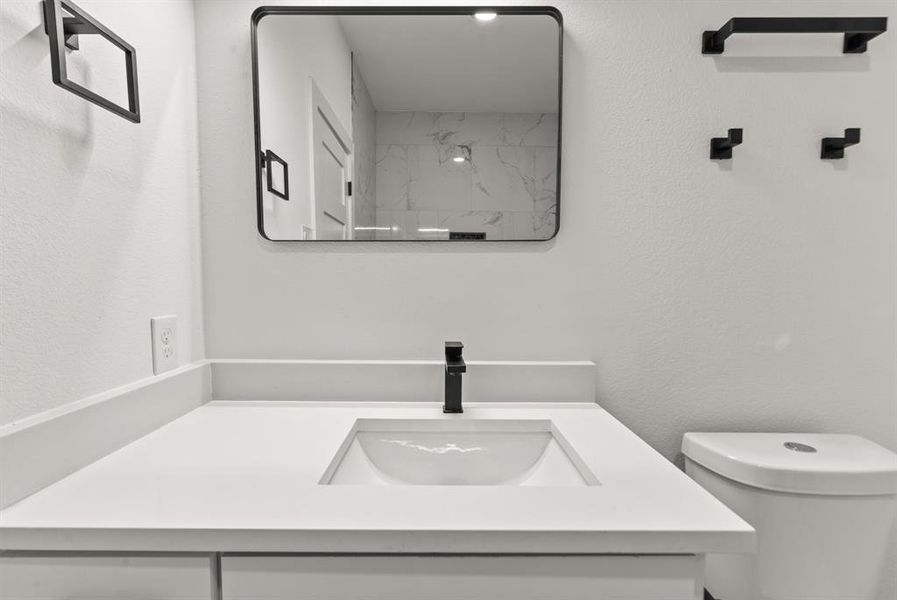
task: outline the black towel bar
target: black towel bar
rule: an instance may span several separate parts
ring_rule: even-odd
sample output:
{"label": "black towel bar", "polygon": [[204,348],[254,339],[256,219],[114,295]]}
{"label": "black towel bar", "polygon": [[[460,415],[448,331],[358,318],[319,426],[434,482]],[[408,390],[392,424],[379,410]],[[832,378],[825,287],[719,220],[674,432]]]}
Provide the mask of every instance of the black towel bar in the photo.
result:
{"label": "black towel bar", "polygon": [[704,31],[702,41],[702,54],[720,54],[724,52],[726,38],[735,33],[844,33],[843,53],[864,53],[867,48],[867,42],[887,30],[887,17],[809,17],[805,18],[787,17],[758,18],[754,17],[733,17],[717,31]]}
{"label": "black towel bar", "polygon": [[[69,0],[43,0],[44,20],[44,28],[49,37],[52,80],[57,85],[130,121],[137,123],[141,120],[140,115],[137,76],[136,53],[134,48]],[[128,95],[128,108],[123,107],[96,93],[68,79],[67,75],[65,49],[78,50],[78,35],[100,35],[124,52]],[[73,16],[63,16],[64,11]]]}

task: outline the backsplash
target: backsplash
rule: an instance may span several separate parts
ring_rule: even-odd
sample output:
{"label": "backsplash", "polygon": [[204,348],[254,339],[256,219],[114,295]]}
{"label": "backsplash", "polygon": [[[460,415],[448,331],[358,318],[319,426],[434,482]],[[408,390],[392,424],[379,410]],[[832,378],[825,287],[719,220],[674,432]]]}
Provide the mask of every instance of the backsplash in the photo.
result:
{"label": "backsplash", "polygon": [[[376,128],[376,222],[378,227],[390,227],[389,231],[377,230],[377,239],[445,239],[449,232],[484,233],[487,239],[524,238],[548,238],[554,233],[556,220],[557,132],[557,114],[497,113],[378,112]],[[456,156],[465,159],[456,163]]]}

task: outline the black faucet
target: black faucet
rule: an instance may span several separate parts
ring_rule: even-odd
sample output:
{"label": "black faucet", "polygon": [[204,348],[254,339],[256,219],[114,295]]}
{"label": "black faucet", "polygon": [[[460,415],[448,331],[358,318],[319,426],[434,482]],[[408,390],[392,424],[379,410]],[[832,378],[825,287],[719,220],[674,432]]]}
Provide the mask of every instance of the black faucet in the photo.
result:
{"label": "black faucet", "polygon": [[462,357],[463,345],[461,342],[453,341],[447,341],[445,344],[445,383],[444,402],[443,413],[463,413],[462,402],[462,374],[466,372],[466,364]]}

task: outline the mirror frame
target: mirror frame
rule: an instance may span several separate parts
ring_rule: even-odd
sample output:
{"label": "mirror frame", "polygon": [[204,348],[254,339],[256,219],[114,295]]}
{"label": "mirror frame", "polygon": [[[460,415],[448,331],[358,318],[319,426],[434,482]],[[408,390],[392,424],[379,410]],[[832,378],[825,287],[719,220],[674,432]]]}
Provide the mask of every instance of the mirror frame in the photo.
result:
{"label": "mirror frame", "polygon": [[[254,132],[254,153],[255,161],[257,229],[260,236],[269,242],[302,243],[423,243],[452,244],[461,242],[470,243],[496,243],[547,242],[556,238],[559,232],[561,216],[561,175],[563,96],[563,16],[557,8],[549,6],[376,6],[369,7],[348,6],[260,6],[251,14],[251,47]],[[550,237],[542,239],[460,240],[333,240],[271,239],[265,234],[263,213],[263,177],[260,157],[263,152],[261,144],[261,124],[259,88],[258,41],[257,25],[264,17],[279,15],[338,16],[351,15],[446,16],[469,15],[485,11],[494,12],[500,15],[543,15],[553,17],[558,25],[558,82],[557,87],[558,113],[556,181],[556,219],[554,231]]]}

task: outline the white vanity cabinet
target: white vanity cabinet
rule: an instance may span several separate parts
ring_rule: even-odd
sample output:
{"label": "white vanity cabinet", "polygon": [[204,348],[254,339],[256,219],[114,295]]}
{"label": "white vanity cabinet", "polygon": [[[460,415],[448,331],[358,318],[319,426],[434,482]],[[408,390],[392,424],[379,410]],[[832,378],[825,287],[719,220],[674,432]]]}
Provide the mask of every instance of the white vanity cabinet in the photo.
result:
{"label": "white vanity cabinet", "polygon": [[0,555],[0,600],[210,600],[212,596],[212,584],[210,574],[210,558],[203,556],[164,556],[146,557],[124,556],[90,556]]}
{"label": "white vanity cabinet", "polygon": [[[751,527],[599,407],[553,404],[468,406],[463,416],[445,415],[446,427],[432,424],[444,415],[429,403],[304,403],[278,400],[272,403],[210,403],[0,512],[0,570],[0,600],[561,600],[702,600],[704,554],[752,552],[755,538]],[[362,431],[382,441],[393,426],[413,426],[414,435],[475,433],[478,440],[505,430],[530,448],[531,437],[544,437],[549,449],[565,452],[571,467],[544,474],[551,485],[380,485],[321,483],[323,475],[338,473]],[[444,473],[478,474],[477,465],[441,464]],[[234,436],[243,436],[254,452],[235,449]],[[500,465],[517,465],[504,454]],[[549,466],[546,448],[539,466]],[[405,459],[387,464],[418,465]]]}
{"label": "white vanity cabinet", "polygon": [[289,556],[226,556],[222,558],[223,600],[587,600],[698,600],[703,597],[703,559],[695,556],[613,556],[607,555],[527,556],[371,556],[339,557]]}

